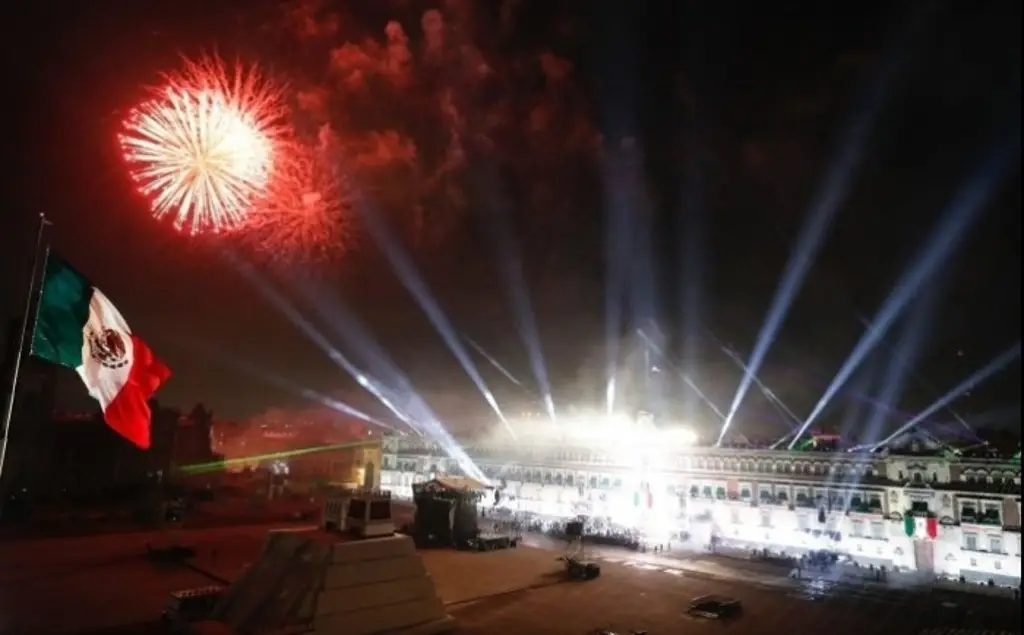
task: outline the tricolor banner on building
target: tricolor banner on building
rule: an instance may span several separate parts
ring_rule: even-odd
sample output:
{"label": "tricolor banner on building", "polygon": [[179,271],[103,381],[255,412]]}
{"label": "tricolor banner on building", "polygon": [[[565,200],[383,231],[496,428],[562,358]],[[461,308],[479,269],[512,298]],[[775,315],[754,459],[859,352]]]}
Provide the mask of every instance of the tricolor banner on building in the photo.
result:
{"label": "tricolor banner on building", "polygon": [[908,511],[904,518],[905,533],[909,537],[920,537],[923,535],[933,540],[937,537],[938,529],[938,523],[936,518],[929,516],[924,518],[915,516],[913,513]]}
{"label": "tricolor banner on building", "polygon": [[62,259],[51,254],[47,261],[42,283],[35,326],[32,336],[32,355],[53,363],[75,369],[83,381],[90,395],[100,403],[106,422],[111,428],[140,448],[150,448],[151,415],[147,401],[171,375],[169,368],[156,358],[145,343],[133,333],[120,313],[107,297],[84,276]]}

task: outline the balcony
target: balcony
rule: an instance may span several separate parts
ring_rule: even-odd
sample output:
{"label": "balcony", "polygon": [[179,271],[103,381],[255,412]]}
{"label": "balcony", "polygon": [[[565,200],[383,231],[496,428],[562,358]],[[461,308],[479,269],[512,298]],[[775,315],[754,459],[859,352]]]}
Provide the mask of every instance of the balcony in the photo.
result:
{"label": "balcony", "polygon": [[960,517],[960,523],[993,527],[1002,527],[1002,520],[996,511],[981,514],[961,512]]}
{"label": "balcony", "polygon": [[801,508],[815,508],[816,506],[815,502],[808,496],[804,494],[797,494],[795,501],[795,506]]}
{"label": "balcony", "polygon": [[872,514],[883,515],[882,503],[873,501],[868,503],[852,503],[849,507],[848,512],[863,514]]}

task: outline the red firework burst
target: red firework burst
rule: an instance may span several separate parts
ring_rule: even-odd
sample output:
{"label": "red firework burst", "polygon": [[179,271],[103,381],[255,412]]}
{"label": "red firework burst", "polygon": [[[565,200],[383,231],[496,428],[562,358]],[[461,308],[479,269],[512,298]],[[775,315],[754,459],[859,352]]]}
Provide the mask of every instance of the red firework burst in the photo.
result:
{"label": "red firework burst", "polygon": [[267,194],[251,211],[240,228],[243,241],[258,251],[261,257],[279,261],[310,260],[328,260],[344,253],[352,243],[351,188],[332,166],[323,149],[294,143],[281,152],[282,160],[276,165],[273,179],[269,182]]}
{"label": "red firework burst", "polygon": [[153,98],[133,110],[125,120],[120,142],[132,176],[142,193],[150,199],[152,212],[157,219],[171,218],[176,229],[192,234],[229,231],[241,227],[249,213],[267,194],[286,131],[284,124],[285,110],[281,87],[266,79],[256,67],[237,64],[229,69],[218,58],[208,57],[197,61],[185,60],[181,72],[165,75],[163,84],[155,89]]}

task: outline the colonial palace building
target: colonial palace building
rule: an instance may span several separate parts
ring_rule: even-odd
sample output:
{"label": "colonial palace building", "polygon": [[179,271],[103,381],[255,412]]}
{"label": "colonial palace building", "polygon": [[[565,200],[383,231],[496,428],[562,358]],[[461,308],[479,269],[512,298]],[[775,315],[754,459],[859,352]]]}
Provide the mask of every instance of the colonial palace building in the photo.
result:
{"label": "colonial palace building", "polygon": [[[619,519],[640,526],[656,518],[671,531],[684,531],[706,542],[718,539],[792,554],[822,549],[840,553],[861,564],[1006,585],[1021,584],[1021,473],[1019,460],[951,458],[920,453],[795,452],[754,449],[687,447],[660,448],[658,455],[624,457],[610,445],[584,448],[582,443],[524,442],[468,442],[461,446],[499,488],[501,502],[520,511],[553,516],[589,515]],[[411,485],[439,474],[461,474],[461,470],[443,448],[422,438],[394,436],[383,440],[381,485],[399,496],[411,496]]]}

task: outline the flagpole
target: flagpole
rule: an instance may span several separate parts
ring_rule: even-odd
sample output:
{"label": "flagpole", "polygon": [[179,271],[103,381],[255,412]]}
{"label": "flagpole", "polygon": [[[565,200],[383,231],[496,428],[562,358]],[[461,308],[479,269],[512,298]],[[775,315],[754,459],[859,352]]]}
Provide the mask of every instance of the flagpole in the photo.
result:
{"label": "flagpole", "polygon": [[[0,481],[2,481],[4,467],[9,441],[10,428],[26,341],[34,307],[36,285],[41,263],[48,257],[48,253],[41,258],[46,227],[51,224],[47,219],[44,213],[40,213],[36,240],[34,244],[34,250],[30,278],[26,294],[24,312],[14,354],[14,363],[11,375],[9,390],[4,409],[2,424],[0,428]],[[0,515],[4,505],[4,497],[0,494]],[[4,488],[0,488],[1,494]]]}

